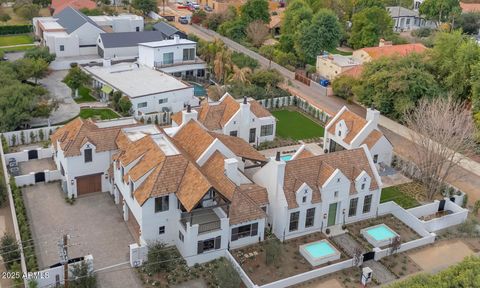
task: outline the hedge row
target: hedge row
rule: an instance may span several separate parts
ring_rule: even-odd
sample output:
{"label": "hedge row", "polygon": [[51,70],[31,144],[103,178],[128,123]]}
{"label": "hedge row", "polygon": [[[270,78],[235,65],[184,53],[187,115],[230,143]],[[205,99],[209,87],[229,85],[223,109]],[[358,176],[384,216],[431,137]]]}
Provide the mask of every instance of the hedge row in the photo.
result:
{"label": "hedge row", "polygon": [[26,210],[23,199],[22,194],[22,190],[17,186],[13,177],[10,180],[10,185],[12,190],[12,194],[17,217],[17,220],[20,232],[22,243],[29,243],[24,245],[23,252],[24,252],[27,269],[29,272],[38,271],[38,266],[34,246],[34,242],[29,240],[33,238],[32,237],[27,217]]}
{"label": "hedge row", "polygon": [[0,26],[0,35],[18,34],[29,33],[33,31],[33,26],[30,24],[26,24],[24,25],[14,25]]}

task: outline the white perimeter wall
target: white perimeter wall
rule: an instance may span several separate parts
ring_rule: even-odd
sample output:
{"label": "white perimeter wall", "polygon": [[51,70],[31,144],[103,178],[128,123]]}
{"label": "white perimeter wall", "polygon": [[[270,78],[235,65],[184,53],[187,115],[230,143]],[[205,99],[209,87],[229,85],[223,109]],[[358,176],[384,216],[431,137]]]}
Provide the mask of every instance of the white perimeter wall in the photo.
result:
{"label": "white perimeter wall", "polygon": [[37,150],[38,152],[38,159],[40,159],[49,158],[53,156],[53,150],[52,146],[47,148],[39,148],[27,150],[25,150],[18,152],[6,154],[4,156],[7,163],[8,165],[9,160],[13,158],[14,159],[18,162],[16,163],[29,161],[28,156],[28,152],[31,150]]}

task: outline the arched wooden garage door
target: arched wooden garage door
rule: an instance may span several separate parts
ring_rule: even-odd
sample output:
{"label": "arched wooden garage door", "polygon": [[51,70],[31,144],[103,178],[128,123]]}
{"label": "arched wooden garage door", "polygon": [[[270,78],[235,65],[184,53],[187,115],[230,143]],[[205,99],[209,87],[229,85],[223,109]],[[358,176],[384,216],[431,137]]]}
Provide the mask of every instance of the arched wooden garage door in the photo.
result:
{"label": "arched wooden garage door", "polygon": [[101,192],[102,188],[101,187],[101,178],[102,174],[91,174],[93,175],[89,175],[76,178],[77,186],[77,196],[80,196],[96,192]]}

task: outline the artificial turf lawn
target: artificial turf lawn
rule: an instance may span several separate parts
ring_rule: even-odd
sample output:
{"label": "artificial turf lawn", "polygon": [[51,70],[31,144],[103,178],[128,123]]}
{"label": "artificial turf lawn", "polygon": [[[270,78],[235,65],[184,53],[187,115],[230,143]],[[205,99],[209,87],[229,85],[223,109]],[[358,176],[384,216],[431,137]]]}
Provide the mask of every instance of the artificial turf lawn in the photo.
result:
{"label": "artificial turf lawn", "polygon": [[391,186],[393,187],[384,188],[382,189],[380,202],[382,203],[390,201],[394,201],[395,202],[402,207],[406,209],[407,209],[418,206],[419,204],[415,199],[409,196],[402,192],[400,188],[398,188],[402,186]]}
{"label": "artificial turf lawn", "polygon": [[281,138],[292,139],[296,140],[316,138],[317,137],[322,137],[324,134],[324,128],[317,123],[307,117],[296,111],[282,110],[272,111],[273,116],[277,118],[276,135]]}
{"label": "artificial turf lawn", "polygon": [[22,34],[20,35],[4,36],[0,36],[0,46],[7,46],[25,44],[31,44],[33,43],[33,39],[30,35]]}
{"label": "artificial turf lawn", "polygon": [[121,116],[117,114],[117,113],[110,109],[92,109],[86,108],[88,109],[81,109],[80,112],[79,116],[84,119],[91,118],[100,118],[101,120],[105,120],[118,118]]}
{"label": "artificial turf lawn", "polygon": [[83,86],[79,88],[78,94],[78,98],[74,98],[75,102],[78,103],[93,102],[97,102],[97,99],[93,97],[90,93],[91,93],[91,90],[88,88]]}

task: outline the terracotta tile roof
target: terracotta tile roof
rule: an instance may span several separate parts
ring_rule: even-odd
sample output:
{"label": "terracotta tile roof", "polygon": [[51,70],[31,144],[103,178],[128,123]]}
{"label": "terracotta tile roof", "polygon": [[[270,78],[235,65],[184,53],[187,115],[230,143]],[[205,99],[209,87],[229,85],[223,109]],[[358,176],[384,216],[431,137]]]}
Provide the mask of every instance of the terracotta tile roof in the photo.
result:
{"label": "terracotta tile roof", "polygon": [[258,102],[254,100],[251,100],[250,102],[249,100],[251,112],[258,118],[269,117],[273,115]]}
{"label": "terracotta tile roof", "polygon": [[173,137],[182,148],[194,159],[198,159],[201,155],[209,146],[214,140],[214,137],[213,137],[195,121],[191,120],[176,133]]}
{"label": "terracotta tile roof", "polygon": [[296,159],[300,159],[307,158],[315,156],[313,153],[306,149],[304,149],[304,150],[299,153],[301,154],[299,154],[294,158]]}
{"label": "terracotta tile roof", "polygon": [[463,13],[476,12],[480,12],[480,3],[468,3],[460,2],[460,6],[462,10]]}
{"label": "terracotta tile roof", "polygon": [[286,163],[284,184],[283,187],[285,195],[289,208],[294,208],[298,207],[296,200],[296,192],[304,182],[313,190],[312,202],[317,203],[321,201],[321,197],[319,189],[337,168],[352,182],[349,193],[354,194],[355,192],[353,182],[363,170],[372,178],[370,190],[378,189],[378,185],[375,178],[367,157],[363,148],[358,148],[351,150],[347,150],[306,158],[291,160]]}
{"label": "terracotta tile roof", "polygon": [[54,8],[54,15],[57,14],[67,7],[69,6],[77,10],[79,10],[83,8],[92,9],[96,8],[97,6],[95,1],[89,0],[52,0],[52,2],[51,7]]}
{"label": "terracotta tile roof", "polygon": [[184,173],[183,180],[180,184],[176,195],[184,207],[187,211],[191,211],[204,196],[212,187],[212,185],[196,166],[196,165],[191,162],[190,161],[186,168]]}
{"label": "terracotta tile roof", "polygon": [[237,190],[233,197],[229,212],[230,224],[233,225],[255,220],[258,219],[265,218],[266,216],[264,212],[260,207],[259,204],[254,201],[249,197],[240,191]]}
{"label": "terracotta tile roof", "polygon": [[346,137],[342,140],[346,143],[350,144],[351,142],[356,136],[364,127],[367,123],[367,121],[363,118],[356,114],[348,110],[345,110],[335,122],[329,127],[328,132],[331,134],[335,134],[336,124],[342,120],[344,120],[346,125],[347,125],[348,131]]}
{"label": "terracotta tile roof", "polygon": [[427,48],[423,44],[419,43],[414,43],[414,44],[388,45],[380,47],[368,47],[360,49],[364,51],[369,54],[372,59],[377,59],[383,57],[390,57],[396,55],[403,56],[407,55],[411,53],[420,53],[424,52]]}
{"label": "terracotta tile roof", "polygon": [[[60,146],[66,157],[79,156],[81,155],[80,149],[86,142],[90,142],[96,146],[96,152],[117,150],[117,146],[115,140],[121,129],[127,127],[134,125],[126,125],[110,127],[100,128],[91,120],[82,120],[81,118],[77,118],[55,131],[50,137],[52,143],[60,142]],[[57,145],[53,145],[55,150]]]}
{"label": "terracotta tile roof", "polygon": [[364,68],[363,65],[359,65],[352,67],[352,68],[345,71],[339,74],[339,76],[347,76],[352,77],[356,79],[360,78],[360,77],[362,73]]}
{"label": "terracotta tile roof", "polygon": [[209,132],[209,134],[218,139],[225,145],[236,155],[240,157],[252,160],[265,162],[266,160],[265,156],[260,153],[241,138],[222,134],[213,132]]}
{"label": "terracotta tile roof", "polygon": [[371,149],[378,141],[383,135],[383,133],[376,129],[374,129],[365,139],[362,144],[366,144],[369,149]]}
{"label": "terracotta tile roof", "polygon": [[177,125],[181,125],[182,123],[182,111],[180,111],[175,113],[171,116],[171,120],[177,124]]}
{"label": "terracotta tile roof", "polygon": [[236,188],[236,186],[224,173],[224,160],[226,159],[220,152],[216,151],[210,157],[204,164],[201,168],[202,172],[208,177],[216,190],[221,193],[224,197],[231,201]]}
{"label": "terracotta tile roof", "polygon": [[247,196],[251,199],[256,203],[261,206],[267,205],[269,203],[268,198],[268,194],[266,188],[260,186],[256,184],[241,184],[238,189],[241,193]]}

